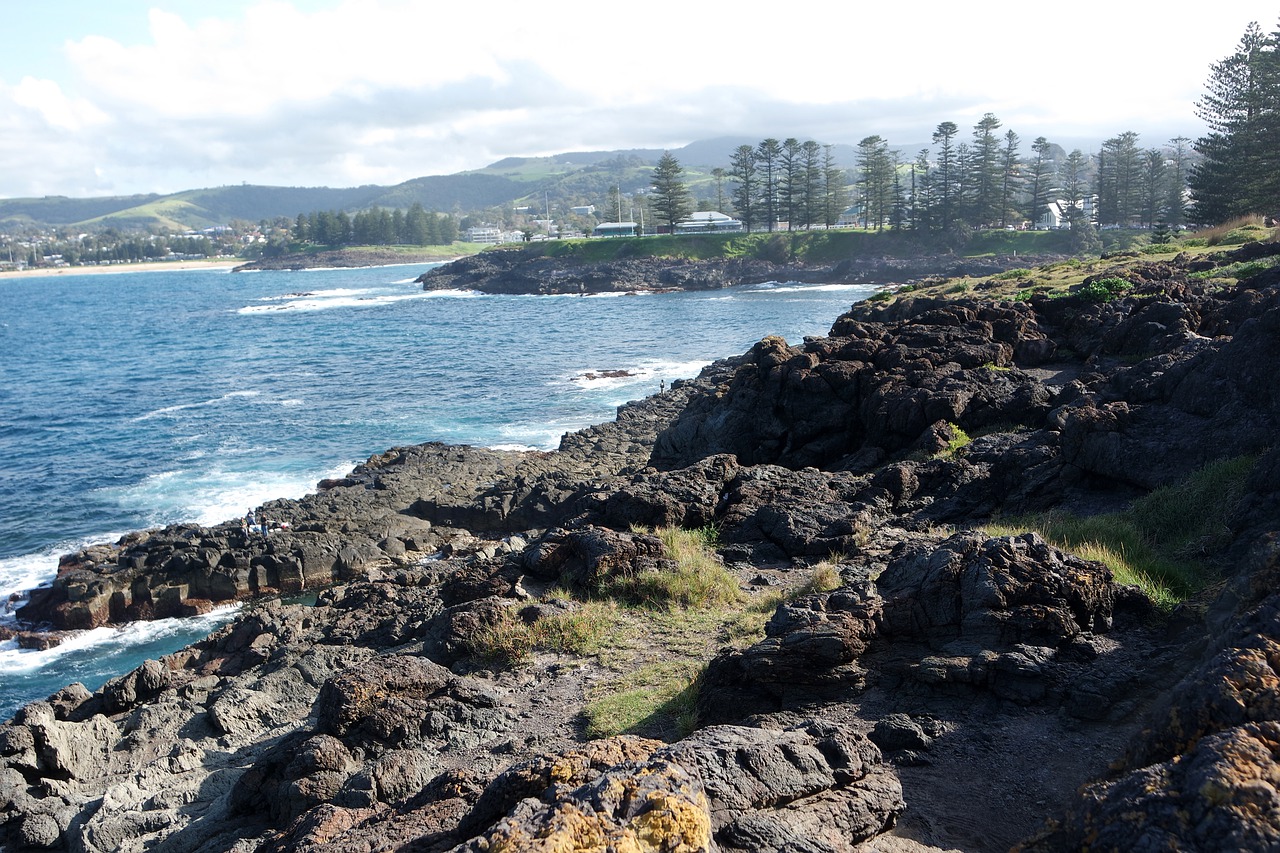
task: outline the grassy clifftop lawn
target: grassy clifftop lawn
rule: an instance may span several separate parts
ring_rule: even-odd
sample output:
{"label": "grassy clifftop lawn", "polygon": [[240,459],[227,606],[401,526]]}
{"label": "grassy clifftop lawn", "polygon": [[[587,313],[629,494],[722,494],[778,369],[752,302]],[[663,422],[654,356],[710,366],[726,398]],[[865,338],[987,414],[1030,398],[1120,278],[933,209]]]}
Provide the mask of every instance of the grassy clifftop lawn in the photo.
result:
{"label": "grassy clifftop lawn", "polygon": [[1151,230],[1106,230],[1095,233],[1099,241],[1090,253],[1082,246],[1080,236],[1067,230],[1045,231],[992,230],[945,236],[906,231],[829,230],[739,234],[697,234],[551,241],[491,248],[493,252],[517,251],[536,257],[562,258],[588,262],[600,262],[631,258],[676,258],[700,260],[744,258],[766,260],[779,263],[833,264],[845,259],[868,257],[913,258],[923,255],[943,254],[975,258],[998,255],[1064,255],[1082,257],[1130,252],[1146,255],[1169,255],[1270,238],[1275,230],[1264,226],[1260,219],[1245,219],[1207,230],[1168,236],[1166,243],[1157,243],[1159,236]]}

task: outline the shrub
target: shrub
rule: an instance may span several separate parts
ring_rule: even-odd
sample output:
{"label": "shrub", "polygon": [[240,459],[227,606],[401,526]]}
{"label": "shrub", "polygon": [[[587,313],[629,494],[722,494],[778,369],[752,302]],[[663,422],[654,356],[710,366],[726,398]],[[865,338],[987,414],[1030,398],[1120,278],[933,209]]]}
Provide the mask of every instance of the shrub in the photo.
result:
{"label": "shrub", "polygon": [[1033,271],[1025,268],[1015,268],[996,274],[992,279],[1001,281],[1018,280],[1029,278],[1033,275]]}
{"label": "shrub", "polygon": [[837,567],[837,559],[834,555],[832,558],[819,563],[812,568],[808,578],[794,591],[793,596],[799,596],[817,593],[829,592],[838,588],[842,585],[842,580]]}
{"label": "shrub", "polygon": [[1082,286],[1077,293],[1081,297],[1091,302],[1107,303],[1112,301],[1123,292],[1132,288],[1132,284],[1124,279],[1112,276],[1095,280]]}

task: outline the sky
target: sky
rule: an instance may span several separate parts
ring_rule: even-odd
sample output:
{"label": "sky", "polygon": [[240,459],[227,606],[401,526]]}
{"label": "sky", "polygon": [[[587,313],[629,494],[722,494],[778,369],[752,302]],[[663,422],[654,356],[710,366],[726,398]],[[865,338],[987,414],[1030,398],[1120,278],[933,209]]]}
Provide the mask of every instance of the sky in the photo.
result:
{"label": "sky", "polygon": [[478,169],[505,157],[626,148],[674,149],[700,139],[785,137],[851,144],[876,133],[896,145],[924,146],[939,122],[953,121],[965,136],[988,111],[1021,137],[1024,152],[1036,136],[1085,150],[1123,131],[1136,131],[1144,148],[1205,132],[1194,111],[1212,64],[1232,52],[1251,20],[1270,33],[1280,22],[1280,5],[1224,0],[1209,4],[1150,4],[1119,0],[1075,0],[1068,3],[818,0],[797,4],[652,0],[648,2],[376,0],[0,0],[0,198],[121,195],[239,184],[346,187]]}

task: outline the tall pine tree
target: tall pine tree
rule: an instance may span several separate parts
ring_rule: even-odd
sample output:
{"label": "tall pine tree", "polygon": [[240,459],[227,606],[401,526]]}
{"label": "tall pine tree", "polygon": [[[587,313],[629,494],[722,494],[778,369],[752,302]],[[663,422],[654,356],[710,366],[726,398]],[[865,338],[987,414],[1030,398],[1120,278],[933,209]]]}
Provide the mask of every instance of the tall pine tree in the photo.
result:
{"label": "tall pine tree", "polygon": [[683,179],[683,170],[676,158],[667,151],[659,159],[652,176],[653,187],[652,204],[661,221],[674,233],[676,224],[688,217],[690,210],[690,194]]}
{"label": "tall pine tree", "polygon": [[737,147],[731,156],[729,176],[735,183],[731,193],[734,208],[746,231],[750,232],[759,220],[759,176],[756,150],[753,146],[744,144]]}
{"label": "tall pine tree", "polygon": [[1206,94],[1196,104],[1197,114],[1211,131],[1194,144],[1202,161],[1192,168],[1189,182],[1194,199],[1195,217],[1202,222],[1221,222],[1232,217],[1256,213],[1275,214],[1280,206],[1280,29],[1264,36],[1257,23],[1250,23],[1233,54],[1211,66]]}

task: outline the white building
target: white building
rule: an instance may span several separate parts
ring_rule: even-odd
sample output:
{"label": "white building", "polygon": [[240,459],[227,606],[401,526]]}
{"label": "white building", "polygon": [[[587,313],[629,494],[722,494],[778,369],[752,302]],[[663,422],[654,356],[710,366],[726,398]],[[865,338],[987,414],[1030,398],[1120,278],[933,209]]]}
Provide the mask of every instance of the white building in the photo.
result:
{"label": "white building", "polygon": [[605,222],[597,224],[592,233],[592,237],[611,237],[634,236],[638,233],[638,224],[634,222]]}
{"label": "white building", "polygon": [[716,211],[699,211],[691,214],[685,219],[676,224],[676,233],[741,232],[743,228],[743,223],[724,214]]}

